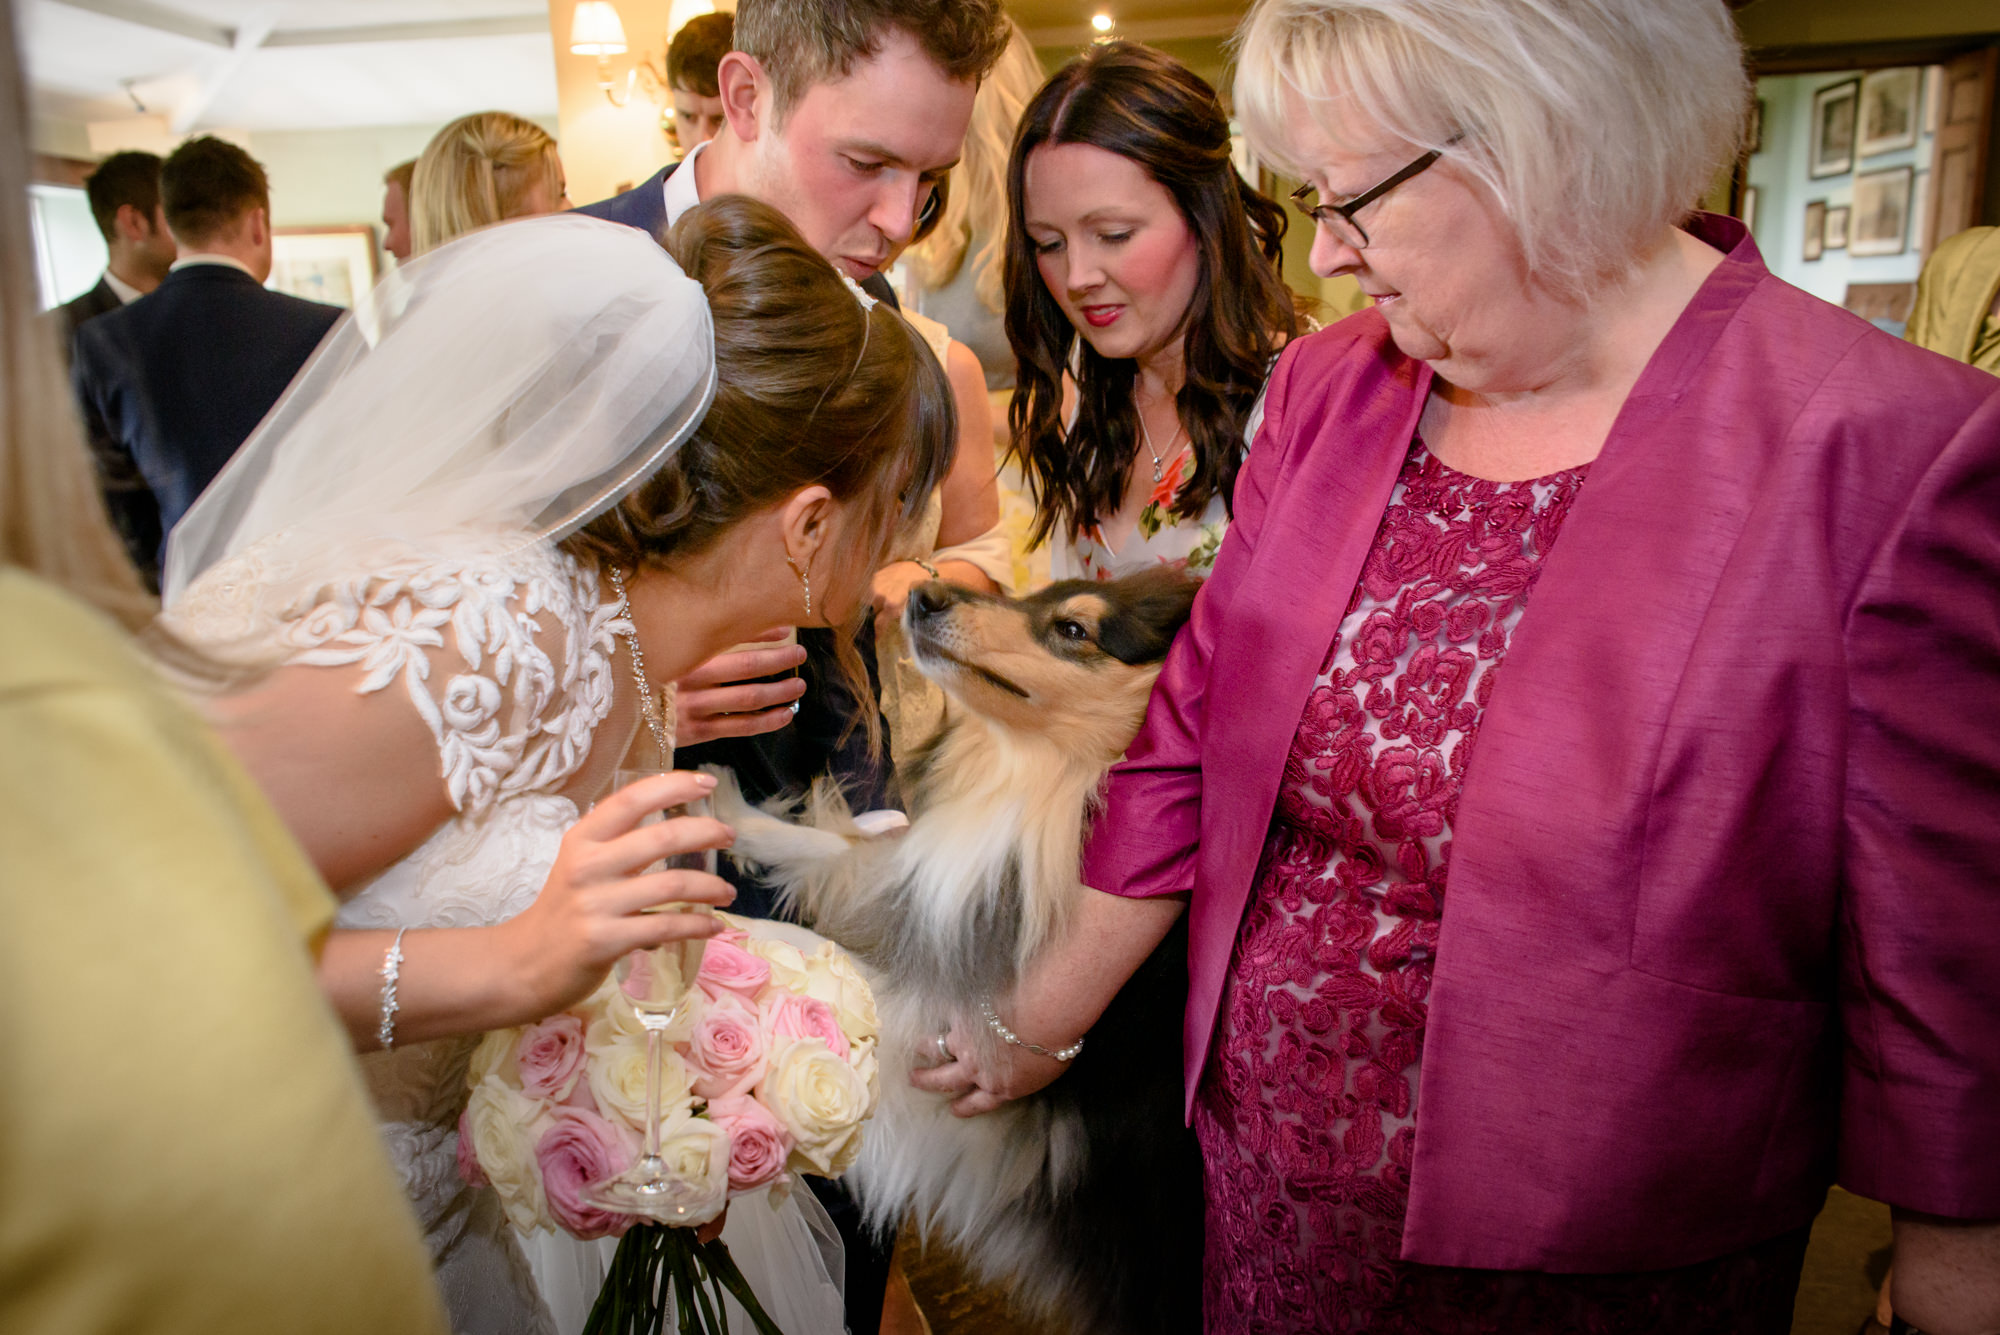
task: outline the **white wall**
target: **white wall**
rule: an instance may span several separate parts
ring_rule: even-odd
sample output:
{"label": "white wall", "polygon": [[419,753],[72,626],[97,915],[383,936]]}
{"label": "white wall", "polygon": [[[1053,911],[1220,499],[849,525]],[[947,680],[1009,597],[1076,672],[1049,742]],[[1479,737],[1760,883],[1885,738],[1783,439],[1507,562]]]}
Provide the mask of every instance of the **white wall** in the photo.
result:
{"label": "white wall", "polygon": [[[440,125],[370,127],[320,131],[264,131],[251,134],[250,152],[265,166],[271,181],[273,225],[281,227],[371,223],[379,227],[383,174],[397,163],[418,156]],[[556,127],[553,117],[530,118],[554,134]]]}

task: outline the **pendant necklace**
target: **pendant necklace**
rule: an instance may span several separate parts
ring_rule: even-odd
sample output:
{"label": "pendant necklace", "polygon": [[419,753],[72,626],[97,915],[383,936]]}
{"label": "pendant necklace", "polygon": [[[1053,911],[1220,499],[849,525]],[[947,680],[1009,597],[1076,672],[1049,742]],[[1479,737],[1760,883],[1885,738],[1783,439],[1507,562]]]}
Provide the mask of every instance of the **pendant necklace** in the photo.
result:
{"label": "pendant necklace", "polygon": [[[1152,472],[1153,482],[1157,485],[1163,480],[1166,461],[1154,448],[1143,410],[1138,413],[1143,442],[1152,460]],[[1170,450],[1180,438],[1182,430],[1177,418],[1175,435],[1169,441]],[[1178,450],[1172,457],[1178,458]]]}

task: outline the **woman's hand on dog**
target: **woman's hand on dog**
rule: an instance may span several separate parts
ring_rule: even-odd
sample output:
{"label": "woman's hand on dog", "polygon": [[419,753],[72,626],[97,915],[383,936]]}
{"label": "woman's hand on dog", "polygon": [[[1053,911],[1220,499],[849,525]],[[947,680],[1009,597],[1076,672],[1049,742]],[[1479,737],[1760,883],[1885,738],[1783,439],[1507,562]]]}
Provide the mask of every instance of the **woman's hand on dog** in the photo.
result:
{"label": "woman's hand on dog", "polygon": [[[1013,1100],[1029,1096],[1056,1080],[1068,1064],[1036,1054],[1020,1046],[996,1044],[957,1024],[944,1037],[944,1062],[911,1070],[910,1081],[913,1086],[951,1098],[950,1111],[963,1119],[990,1112]],[[939,1053],[925,1052],[917,1054],[918,1061],[936,1061]]]}

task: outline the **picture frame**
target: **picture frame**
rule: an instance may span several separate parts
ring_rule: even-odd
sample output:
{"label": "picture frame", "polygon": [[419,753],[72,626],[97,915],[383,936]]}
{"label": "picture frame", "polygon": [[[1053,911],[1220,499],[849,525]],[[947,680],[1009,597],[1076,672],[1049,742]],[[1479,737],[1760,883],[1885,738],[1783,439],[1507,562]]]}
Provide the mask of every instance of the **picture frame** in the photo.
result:
{"label": "picture frame", "polygon": [[1823,251],[1845,250],[1848,245],[1851,211],[1848,205],[1828,206],[1824,217],[1823,234]]}
{"label": "picture frame", "polygon": [[272,229],[273,263],[268,287],[297,297],[351,309],[356,299],[371,288],[379,275],[379,262],[374,227],[368,223],[312,227],[282,227]]}
{"label": "picture frame", "polygon": [[1809,179],[1821,179],[1848,174],[1853,170],[1855,159],[1855,136],[1861,79],[1850,79],[1821,88],[1813,94],[1808,170]]}
{"label": "picture frame", "polygon": [[1824,250],[1825,222],[1827,210],[1826,200],[1813,200],[1806,204],[1805,211],[1802,259],[1808,262],[1821,260]]}
{"label": "picture frame", "polygon": [[1898,256],[1908,250],[1915,168],[1905,165],[1857,175],[1855,179],[1848,246],[1849,255],[1856,257]]}
{"label": "picture frame", "polygon": [[1923,71],[1921,67],[1909,66],[1872,71],[1862,80],[1856,134],[1856,155],[1864,158],[1915,147],[1922,122],[1922,97]]}
{"label": "picture frame", "polygon": [[1760,153],[1763,149],[1763,129],[1766,113],[1766,102],[1762,99],[1755,99],[1752,103],[1749,112],[1744,137],[1743,153],[1746,157]]}
{"label": "picture frame", "polygon": [[1738,218],[1754,239],[1760,191],[1757,186],[1745,185],[1742,189],[1738,207]]}

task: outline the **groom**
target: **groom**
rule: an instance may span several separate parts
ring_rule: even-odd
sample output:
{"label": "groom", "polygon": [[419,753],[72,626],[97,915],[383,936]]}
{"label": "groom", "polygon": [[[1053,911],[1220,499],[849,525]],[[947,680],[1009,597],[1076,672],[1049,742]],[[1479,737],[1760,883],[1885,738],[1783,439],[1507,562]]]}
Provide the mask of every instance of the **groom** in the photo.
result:
{"label": "groom", "polygon": [[[979,82],[1004,52],[1008,32],[999,0],[739,0],[734,19],[735,49],[723,57],[716,73],[726,124],[719,134],[631,191],[577,211],[660,235],[698,202],[727,194],[747,194],[782,211],[813,247],[879,299],[896,303],[880,271],[893,249],[911,237],[961,150]],[[718,764],[733,768],[751,801],[803,788],[828,772],[845,783],[857,808],[887,805],[887,776],[852,725],[876,700],[857,700],[842,686],[835,667],[833,630],[801,628],[806,688],[794,723],[789,703],[799,690],[789,679],[746,686],[741,680],[792,668],[798,651],[781,648],[722,656],[683,684],[676,703],[683,727],[720,740],[676,751],[677,767]],[[847,1248],[847,1317],[855,1335],[872,1335],[882,1323],[881,1302],[889,1257],[863,1235],[851,1202],[837,1191],[819,1193],[834,1214]],[[770,917],[769,890],[739,879],[738,912]],[[870,620],[857,645],[872,671],[874,656]]]}
{"label": "groom", "polygon": [[[747,194],[781,210],[819,252],[881,300],[896,300],[879,271],[896,246],[910,238],[960,151],[979,81],[1003,53],[1008,34],[998,0],[741,0],[735,13],[735,49],[722,58],[716,74],[726,125],[718,135],[634,189],[577,211],[660,235],[697,202],[726,194]],[[801,688],[788,678],[745,686],[748,677],[791,671],[798,651],[778,648],[722,658],[683,686],[678,704],[685,731],[728,739],[693,748],[677,764],[724,764],[735,770],[752,801],[803,788],[830,771],[846,782],[857,808],[887,805],[887,774],[849,725],[875,701],[854,701],[834,672],[833,631],[804,628],[805,684],[795,723],[789,704]],[[740,884],[739,911],[768,917],[768,893],[757,884]],[[872,627],[862,631],[864,660],[873,665]]]}

